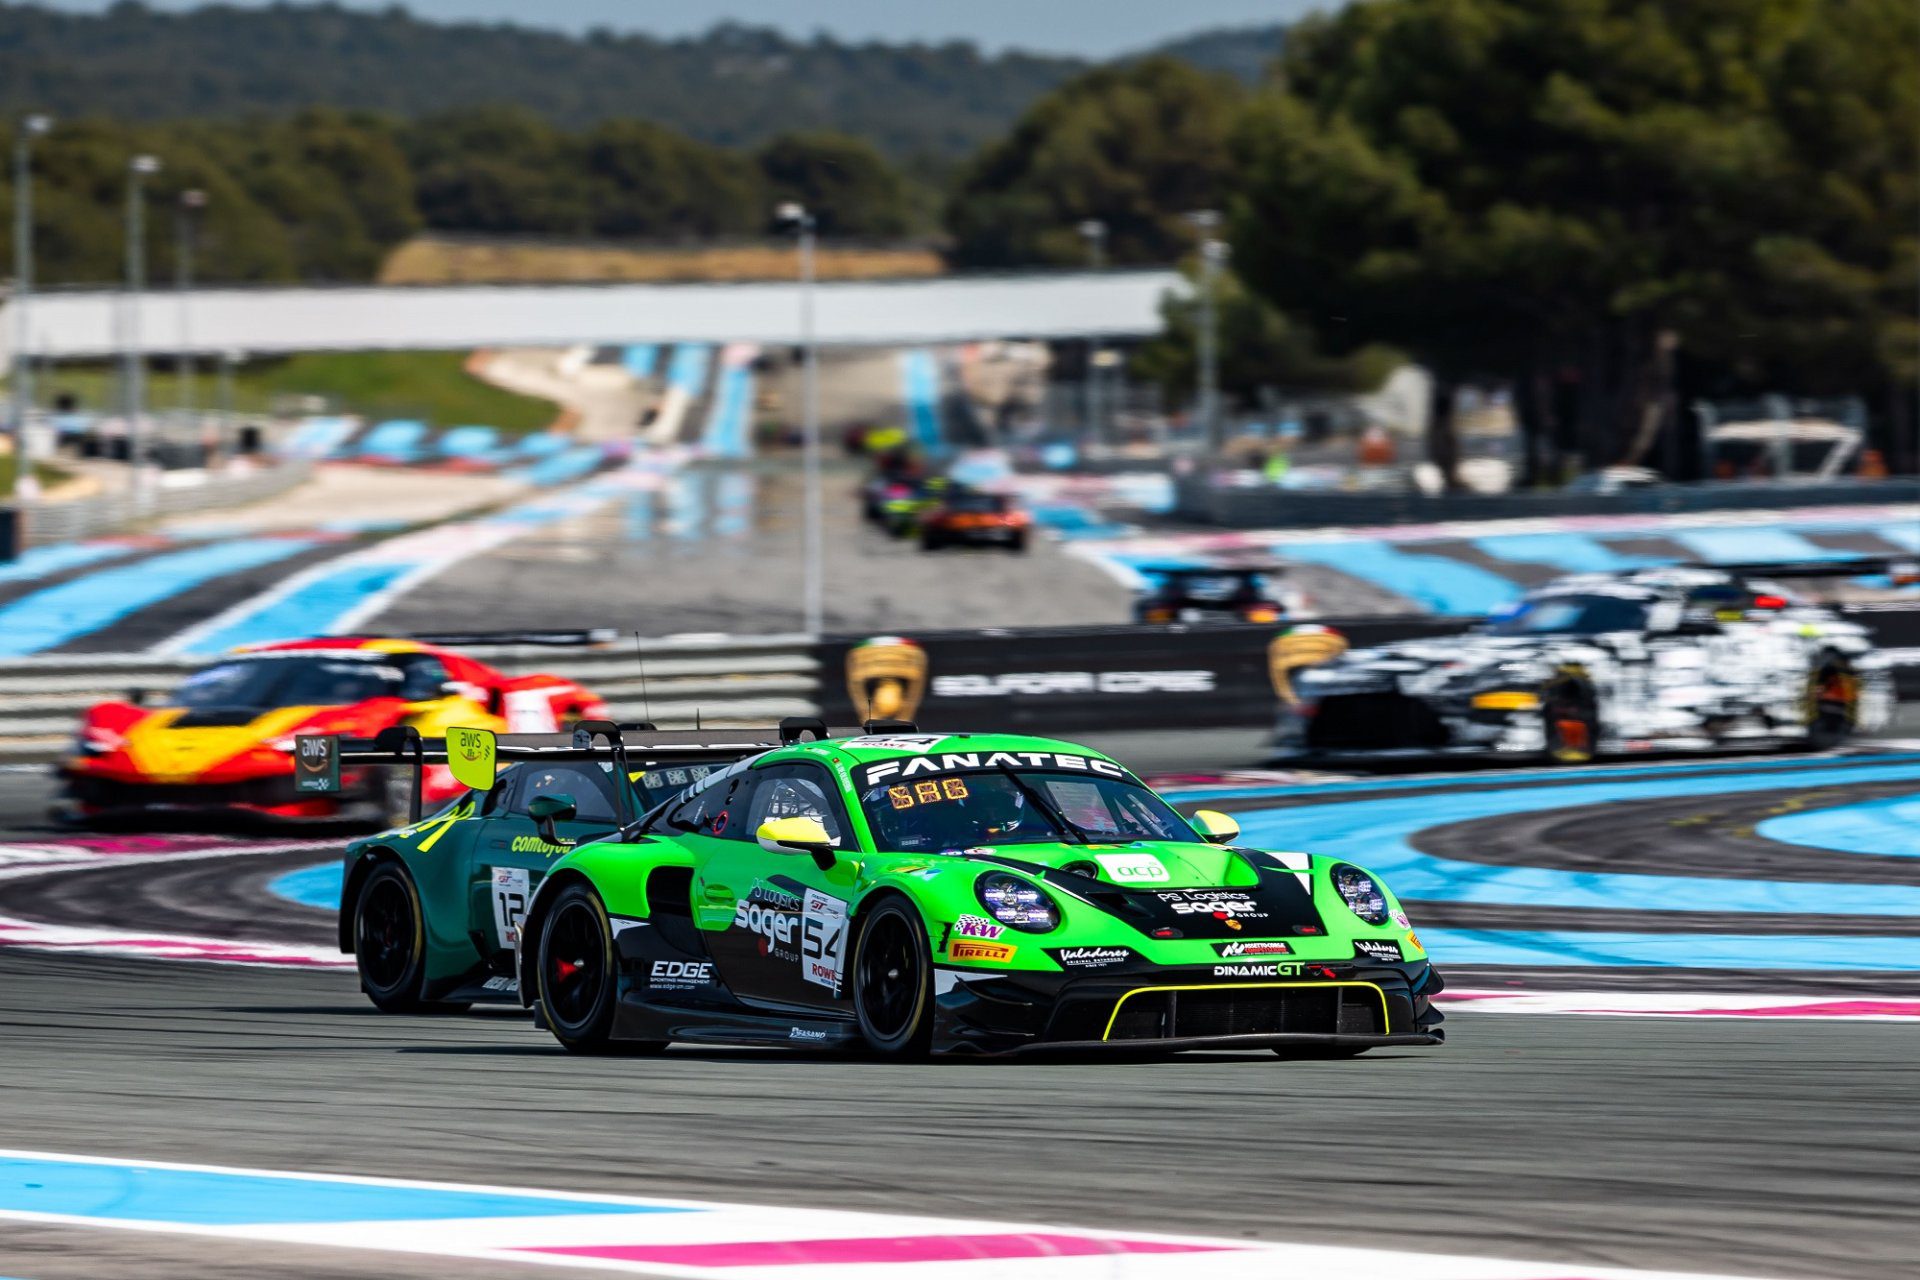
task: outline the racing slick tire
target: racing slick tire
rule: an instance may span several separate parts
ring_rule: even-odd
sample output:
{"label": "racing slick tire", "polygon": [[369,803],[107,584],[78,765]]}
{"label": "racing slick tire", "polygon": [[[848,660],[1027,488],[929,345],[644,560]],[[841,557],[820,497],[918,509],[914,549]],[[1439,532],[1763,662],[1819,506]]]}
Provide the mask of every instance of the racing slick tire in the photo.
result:
{"label": "racing slick tire", "polygon": [[1016,533],[1008,544],[1009,550],[1017,554],[1024,554],[1028,548],[1028,534],[1023,530]]}
{"label": "racing slick tire", "polygon": [[929,531],[923,531],[920,537],[920,550],[930,552],[940,550],[946,545],[944,541]]}
{"label": "racing slick tire", "polygon": [[1815,750],[1828,750],[1839,746],[1851,736],[1857,722],[1859,683],[1850,663],[1840,654],[1825,652],[1809,673],[1805,699],[1808,746]]}
{"label": "racing slick tire", "polygon": [[864,915],[855,944],[852,967],[854,1004],[860,1030],[869,1048],[880,1056],[901,1060],[925,1057],[930,1049],[933,1031],[932,959],[928,934],[918,912],[906,900],[888,896]]}
{"label": "racing slick tire", "polygon": [[1586,764],[1594,759],[1599,731],[1597,700],[1592,687],[1580,672],[1570,671],[1558,674],[1548,682],[1542,694],[1542,709],[1545,752],[1550,763],[1568,765]]}
{"label": "racing slick tire", "polygon": [[598,893],[583,883],[565,886],[545,916],[538,943],[536,978],[537,1015],[567,1051],[581,1054],[626,1056],[658,1053],[667,1049],[667,1041],[614,1041],[612,1033],[618,1001],[617,969],[611,925]]}
{"label": "racing slick tire", "polygon": [[353,916],[354,953],[362,989],[376,1008],[386,1013],[459,1012],[470,1006],[432,1003],[422,998],[425,976],[425,925],[416,888],[403,866],[390,860],[376,865],[359,888]]}

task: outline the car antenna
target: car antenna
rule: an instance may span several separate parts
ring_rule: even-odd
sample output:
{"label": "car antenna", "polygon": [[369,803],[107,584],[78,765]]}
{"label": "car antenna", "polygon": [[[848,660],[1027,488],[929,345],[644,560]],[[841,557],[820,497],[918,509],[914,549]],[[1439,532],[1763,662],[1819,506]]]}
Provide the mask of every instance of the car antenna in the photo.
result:
{"label": "car antenna", "polygon": [[643,711],[643,720],[651,723],[650,703],[645,668],[644,652],[639,631],[637,629],[634,633],[636,648],[636,654],[639,664],[640,679],[642,687]]}

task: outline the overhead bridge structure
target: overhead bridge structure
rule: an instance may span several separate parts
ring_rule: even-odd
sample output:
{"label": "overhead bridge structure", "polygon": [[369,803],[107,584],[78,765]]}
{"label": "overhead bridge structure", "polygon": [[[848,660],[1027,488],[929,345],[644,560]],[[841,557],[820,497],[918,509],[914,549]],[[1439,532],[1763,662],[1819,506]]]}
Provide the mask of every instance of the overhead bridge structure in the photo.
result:
{"label": "overhead bridge structure", "polygon": [[[801,326],[801,289],[795,282],[711,284],[204,289],[148,291],[136,304],[119,291],[60,291],[33,296],[28,315],[28,350],[36,358],[62,360],[107,358],[125,349],[124,335],[135,331],[146,351],[267,354],[331,350],[404,350],[695,342],[793,343]],[[1164,296],[1189,286],[1172,271],[1110,271],[938,278],[882,282],[825,282],[816,286],[815,334],[826,345],[901,345],[1017,338],[1126,337],[1157,333]],[[10,360],[16,326],[0,314],[0,356]]]}

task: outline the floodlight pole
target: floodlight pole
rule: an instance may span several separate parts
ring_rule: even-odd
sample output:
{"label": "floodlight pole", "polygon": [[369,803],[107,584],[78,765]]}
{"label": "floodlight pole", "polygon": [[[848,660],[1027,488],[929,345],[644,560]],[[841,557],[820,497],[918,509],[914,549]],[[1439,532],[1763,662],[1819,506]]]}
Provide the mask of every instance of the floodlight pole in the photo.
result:
{"label": "floodlight pole", "polygon": [[10,421],[16,463],[1,498],[11,498],[13,486],[26,464],[26,425],[34,404],[33,370],[29,308],[33,285],[32,142],[50,131],[52,118],[40,113],[25,116],[16,128],[14,152],[14,242],[15,282],[11,304],[14,322],[12,360],[12,399]]}
{"label": "floodlight pole", "polygon": [[142,343],[140,311],[146,280],[144,213],[144,179],[159,172],[161,163],[151,155],[137,155],[129,162],[126,240],[126,287],[127,299],[124,326],[123,370],[129,445],[129,461],[135,494],[143,497],[146,491],[145,462],[150,447],[149,428],[146,418],[145,355]]}
{"label": "floodlight pole", "polygon": [[[1098,334],[1090,334],[1087,340],[1087,357],[1084,392],[1087,435],[1101,441],[1105,434],[1101,426],[1101,399],[1099,381],[1100,340]],[[1087,243],[1090,268],[1095,272],[1105,269],[1108,226],[1099,219],[1087,219],[1078,224],[1078,231]]]}
{"label": "floodlight pole", "polygon": [[819,407],[818,400],[818,354],[815,319],[817,222],[805,206],[791,202],[779,206],[775,218],[797,232],[799,284],[799,336],[802,352],[803,506],[803,630],[815,638],[824,632],[823,529]]}
{"label": "floodlight pole", "polygon": [[195,408],[195,358],[191,337],[191,298],[194,281],[194,265],[196,218],[207,202],[205,191],[188,190],[181,193],[176,214],[176,289],[179,305],[179,331],[178,356],[179,406],[183,416],[190,419]]}
{"label": "floodlight pole", "polygon": [[1216,210],[1202,210],[1188,215],[1189,219],[1202,233],[1200,248],[1200,323],[1198,329],[1199,412],[1209,455],[1218,455],[1223,445],[1223,425],[1220,420],[1218,386],[1217,284],[1219,269],[1226,257],[1227,245],[1216,236],[1221,219]]}

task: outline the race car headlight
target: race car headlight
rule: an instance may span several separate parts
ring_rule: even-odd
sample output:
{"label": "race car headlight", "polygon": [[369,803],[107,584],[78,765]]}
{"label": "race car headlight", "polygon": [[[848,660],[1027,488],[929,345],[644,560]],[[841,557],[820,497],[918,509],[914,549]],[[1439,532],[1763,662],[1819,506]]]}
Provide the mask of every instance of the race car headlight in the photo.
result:
{"label": "race car headlight", "polygon": [[1358,918],[1371,925],[1383,925],[1389,920],[1389,907],[1383,890],[1372,876],[1351,865],[1339,864],[1331,870],[1331,879],[1334,887],[1348,907]]}
{"label": "race car headlight", "polygon": [[975,884],[977,898],[992,918],[1002,925],[1025,932],[1044,933],[1057,928],[1060,922],[1060,912],[1057,904],[1043,889],[1021,878],[1003,873],[990,873],[981,877]]}

